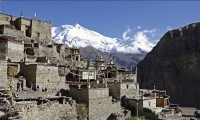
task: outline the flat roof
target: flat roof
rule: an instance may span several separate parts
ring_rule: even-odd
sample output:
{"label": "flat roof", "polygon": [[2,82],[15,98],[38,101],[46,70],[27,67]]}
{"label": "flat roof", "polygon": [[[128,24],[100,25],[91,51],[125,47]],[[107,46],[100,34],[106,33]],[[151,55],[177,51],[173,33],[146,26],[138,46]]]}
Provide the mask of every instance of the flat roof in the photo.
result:
{"label": "flat roof", "polygon": [[184,116],[194,116],[195,115],[195,111],[197,111],[197,109],[192,107],[181,107],[183,117]]}

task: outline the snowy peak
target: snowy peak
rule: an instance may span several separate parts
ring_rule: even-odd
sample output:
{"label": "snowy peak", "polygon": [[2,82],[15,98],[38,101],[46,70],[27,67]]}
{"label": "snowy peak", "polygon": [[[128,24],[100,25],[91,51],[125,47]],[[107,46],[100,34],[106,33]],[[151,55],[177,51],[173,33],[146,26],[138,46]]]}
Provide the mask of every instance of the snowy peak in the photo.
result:
{"label": "snowy peak", "polygon": [[74,24],[76,25],[62,25],[58,27],[53,27],[52,30],[52,38],[55,42],[65,44],[70,47],[81,48],[87,47],[89,46],[99,50],[103,52],[115,52],[134,53],[142,53],[140,52],[146,53],[150,51],[153,47],[154,45],[148,41],[150,40],[145,35],[145,31],[141,32],[137,32],[134,36],[127,36],[130,34],[130,30],[126,31],[126,33],[123,33],[123,40],[118,39],[116,38],[112,38],[101,35],[101,34],[91,30],[89,30],[85,28],[78,24]]}

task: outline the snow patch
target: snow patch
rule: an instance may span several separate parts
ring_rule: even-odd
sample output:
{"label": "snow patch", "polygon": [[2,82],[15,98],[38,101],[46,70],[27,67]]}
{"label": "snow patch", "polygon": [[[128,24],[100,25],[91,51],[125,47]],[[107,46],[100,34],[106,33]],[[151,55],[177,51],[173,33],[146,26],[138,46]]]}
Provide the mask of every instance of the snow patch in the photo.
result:
{"label": "snow patch", "polygon": [[181,27],[179,30],[180,31],[180,35],[183,36],[182,29]]}
{"label": "snow patch", "polygon": [[171,31],[170,30],[171,38],[173,38],[173,32]]}

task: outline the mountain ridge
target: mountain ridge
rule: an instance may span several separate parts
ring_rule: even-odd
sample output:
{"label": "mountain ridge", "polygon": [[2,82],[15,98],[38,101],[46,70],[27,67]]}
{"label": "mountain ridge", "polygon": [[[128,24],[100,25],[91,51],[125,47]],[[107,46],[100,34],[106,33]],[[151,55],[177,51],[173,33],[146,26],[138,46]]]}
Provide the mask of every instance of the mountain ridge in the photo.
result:
{"label": "mountain ridge", "polygon": [[[70,47],[81,48],[87,47],[89,46],[101,51],[104,52],[112,53],[117,52],[127,53],[138,54],[142,52],[143,53],[147,53],[153,48],[154,44],[149,41],[148,38],[142,37],[140,37],[144,35],[144,33],[140,32],[138,32],[135,36],[131,37],[126,37],[126,39],[124,39],[112,38],[104,36],[101,34],[92,30],[87,29],[78,24],[73,25],[69,25],[65,24],[67,25],[62,25],[58,27],[52,27],[52,38],[54,42],[65,44]],[[136,39],[136,37],[141,39]]]}

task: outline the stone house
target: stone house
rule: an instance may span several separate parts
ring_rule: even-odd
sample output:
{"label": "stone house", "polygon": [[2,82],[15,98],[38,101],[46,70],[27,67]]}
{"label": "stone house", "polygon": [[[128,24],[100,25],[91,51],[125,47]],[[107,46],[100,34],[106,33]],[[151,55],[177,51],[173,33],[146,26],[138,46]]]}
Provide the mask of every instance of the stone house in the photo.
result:
{"label": "stone house", "polygon": [[60,76],[58,71],[59,67],[57,66],[51,66],[47,64],[22,64],[20,69],[20,73],[26,78],[27,82],[27,86],[30,87],[31,87],[31,83],[34,90],[38,85],[40,88],[41,89],[47,89],[49,91],[59,91],[61,89],[65,89],[66,87],[65,80],[65,76]]}
{"label": "stone house", "polygon": [[156,96],[156,106],[159,107],[169,107],[170,105],[169,97],[166,93],[166,90],[158,90],[154,89],[151,91],[154,96]]}
{"label": "stone house", "polygon": [[156,98],[154,97],[150,97],[138,96],[140,97],[131,98],[127,98],[126,101],[128,103],[126,103],[129,109],[130,108],[136,116],[137,113],[136,113],[138,109],[138,115],[142,115],[140,116],[144,115],[144,113],[143,108],[154,109],[156,108]]}
{"label": "stone house", "polygon": [[17,17],[1,13],[0,16],[0,25],[10,25],[14,27],[16,29],[21,31],[23,35],[29,37],[33,39],[39,39],[44,43],[48,44],[51,43],[51,28],[52,24],[51,22],[43,21],[36,19],[37,18],[32,19],[24,18],[23,16]]}
{"label": "stone house", "polygon": [[108,67],[104,64],[105,62],[102,57],[102,55],[99,60],[97,60],[95,65],[96,69],[96,70],[100,71],[98,70],[102,71],[100,70],[106,70],[107,68]]}
{"label": "stone house", "polygon": [[134,82],[108,82],[109,92],[110,95],[114,98],[118,100],[119,100],[124,96],[131,98],[139,95],[139,84]]}
{"label": "stone house", "polygon": [[82,81],[86,82],[87,81],[88,82],[96,80],[96,70],[94,69],[72,69],[74,70],[71,69],[69,73],[68,73],[66,77],[67,81]]}
{"label": "stone house", "polygon": [[96,73],[97,75],[96,70],[94,67],[93,63],[89,61],[87,63],[87,67],[85,68],[81,68],[73,70],[71,70],[71,74],[72,73],[74,77],[72,78],[75,78],[78,82],[78,80],[85,81],[89,82],[92,81],[96,80]]}
{"label": "stone house", "polygon": [[80,49],[74,48],[70,48],[70,58],[75,61],[80,61],[80,55],[81,57],[80,53]]}
{"label": "stone house", "polygon": [[79,70],[80,72],[80,76],[81,80],[96,80],[96,70],[89,70],[81,69]]}
{"label": "stone house", "polygon": [[117,67],[111,59],[110,61],[107,65],[107,69],[110,70],[112,70],[117,71]]}
{"label": "stone house", "polygon": [[2,60],[6,60],[10,62],[22,62],[24,59],[24,42],[19,40],[15,40],[15,38],[11,37],[0,36],[0,59]]}
{"label": "stone house", "polygon": [[18,63],[12,63],[5,61],[0,60],[0,86],[3,87],[7,88],[11,88],[11,89],[16,91],[17,89],[17,82],[20,82],[21,86],[21,87],[24,91],[26,88],[26,81],[20,77],[20,79],[16,78],[15,78],[18,74],[20,70],[20,64]]}
{"label": "stone house", "polygon": [[13,26],[12,25],[8,25],[2,24],[4,25],[0,25],[0,34],[4,35],[5,36],[11,36],[17,38],[23,39],[25,36],[24,36],[22,31],[18,30]]}
{"label": "stone house", "polygon": [[88,107],[88,119],[93,120],[106,120],[110,115],[114,113],[119,114],[120,112],[121,107],[120,106],[120,102],[118,101],[114,102],[112,101],[112,97],[109,96],[109,89],[106,84],[86,84],[76,83],[78,84],[73,84],[69,85],[70,89],[70,93],[73,99],[77,100],[77,102],[86,103]]}

